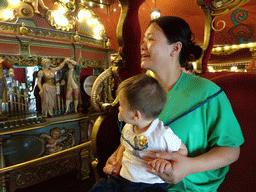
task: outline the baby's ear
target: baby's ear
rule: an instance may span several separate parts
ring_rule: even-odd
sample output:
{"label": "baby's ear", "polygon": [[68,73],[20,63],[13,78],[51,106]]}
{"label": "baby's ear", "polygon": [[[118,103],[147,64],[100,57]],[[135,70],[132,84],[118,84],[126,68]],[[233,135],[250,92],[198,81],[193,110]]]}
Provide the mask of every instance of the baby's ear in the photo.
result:
{"label": "baby's ear", "polygon": [[141,115],[140,111],[136,110],[134,112],[134,118],[132,118],[136,121],[141,119],[142,117],[142,113]]}

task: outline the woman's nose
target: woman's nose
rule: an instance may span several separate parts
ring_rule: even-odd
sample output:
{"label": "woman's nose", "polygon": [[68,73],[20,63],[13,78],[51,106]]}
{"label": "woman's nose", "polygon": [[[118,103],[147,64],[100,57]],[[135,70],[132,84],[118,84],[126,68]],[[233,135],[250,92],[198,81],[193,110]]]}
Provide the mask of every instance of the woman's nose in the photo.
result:
{"label": "woman's nose", "polygon": [[141,51],[142,50],[145,50],[145,43],[142,43],[140,46]]}

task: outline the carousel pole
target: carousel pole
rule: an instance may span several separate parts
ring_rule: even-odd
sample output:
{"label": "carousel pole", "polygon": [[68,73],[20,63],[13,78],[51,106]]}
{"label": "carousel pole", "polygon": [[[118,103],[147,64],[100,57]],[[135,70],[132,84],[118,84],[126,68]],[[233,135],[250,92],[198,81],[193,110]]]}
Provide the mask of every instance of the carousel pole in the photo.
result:
{"label": "carousel pole", "polygon": [[120,49],[124,59],[124,65],[123,67],[119,69],[119,75],[122,80],[138,74],[144,71],[141,67],[140,65],[141,61],[140,46],[141,38],[141,30],[138,16],[138,12],[140,7],[145,1],[146,0],[119,0],[121,4],[121,8],[122,10],[121,14],[117,28],[117,38],[119,46],[119,50]]}

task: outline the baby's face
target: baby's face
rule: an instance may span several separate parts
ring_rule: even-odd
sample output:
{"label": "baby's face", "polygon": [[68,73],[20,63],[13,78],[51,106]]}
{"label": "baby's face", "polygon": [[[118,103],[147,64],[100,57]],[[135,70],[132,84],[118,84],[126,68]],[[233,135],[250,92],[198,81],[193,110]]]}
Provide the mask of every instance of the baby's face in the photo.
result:
{"label": "baby's face", "polygon": [[129,123],[132,124],[133,120],[133,112],[130,108],[126,99],[122,94],[119,94],[119,112],[118,117],[122,119],[125,123]]}
{"label": "baby's face", "polygon": [[60,135],[61,134],[57,131],[54,131],[52,135],[52,136],[54,139],[58,139]]}

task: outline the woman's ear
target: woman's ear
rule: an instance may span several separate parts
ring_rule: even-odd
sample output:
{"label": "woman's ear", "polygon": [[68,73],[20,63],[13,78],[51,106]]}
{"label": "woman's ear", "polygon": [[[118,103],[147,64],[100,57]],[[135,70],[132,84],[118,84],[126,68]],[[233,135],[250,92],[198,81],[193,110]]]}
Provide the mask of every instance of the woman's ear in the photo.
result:
{"label": "woman's ear", "polygon": [[173,46],[173,48],[170,54],[170,56],[173,56],[171,57],[178,55],[180,52],[182,48],[182,44],[179,40],[178,42],[176,42],[172,44]]}

